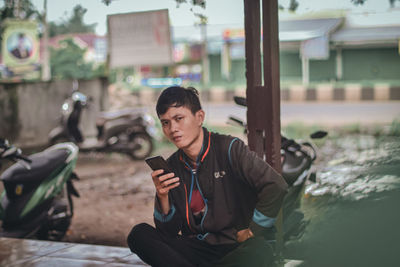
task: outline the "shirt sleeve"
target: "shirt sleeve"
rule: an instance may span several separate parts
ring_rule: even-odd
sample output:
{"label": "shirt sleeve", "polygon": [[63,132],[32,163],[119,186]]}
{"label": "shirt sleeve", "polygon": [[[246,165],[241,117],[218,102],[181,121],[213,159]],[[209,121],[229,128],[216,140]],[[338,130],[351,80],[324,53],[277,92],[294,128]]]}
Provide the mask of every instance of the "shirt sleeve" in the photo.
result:
{"label": "shirt sleeve", "polygon": [[181,229],[181,219],[171,198],[171,195],[169,195],[170,203],[170,210],[167,214],[163,214],[159,200],[156,194],[155,198],[154,215],[154,220],[156,228],[160,230],[162,232],[170,236],[174,236],[178,234],[178,233]]}
{"label": "shirt sleeve", "polygon": [[230,164],[233,170],[239,173],[239,177],[244,180],[254,191],[257,195],[257,202],[250,225],[250,229],[256,231],[260,231],[264,229],[273,227],[278,213],[282,205],[284,197],[287,191],[287,185],[282,176],[278,173],[266,162],[261,158],[239,139],[236,138],[231,141],[228,152]]}

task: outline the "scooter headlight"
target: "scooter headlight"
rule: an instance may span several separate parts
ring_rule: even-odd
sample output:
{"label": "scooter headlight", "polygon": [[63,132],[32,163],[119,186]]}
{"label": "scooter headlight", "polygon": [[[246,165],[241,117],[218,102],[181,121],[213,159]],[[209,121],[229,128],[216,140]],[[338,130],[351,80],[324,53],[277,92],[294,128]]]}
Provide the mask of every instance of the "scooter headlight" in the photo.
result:
{"label": "scooter headlight", "polygon": [[68,111],[69,107],[69,104],[68,103],[64,103],[62,106],[62,110],[64,111]]}

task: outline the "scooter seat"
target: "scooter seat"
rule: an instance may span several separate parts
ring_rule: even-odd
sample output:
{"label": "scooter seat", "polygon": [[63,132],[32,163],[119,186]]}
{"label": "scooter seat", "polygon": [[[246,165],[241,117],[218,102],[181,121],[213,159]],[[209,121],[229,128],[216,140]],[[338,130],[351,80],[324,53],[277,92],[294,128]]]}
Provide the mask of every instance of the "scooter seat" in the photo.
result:
{"label": "scooter seat", "polygon": [[33,161],[29,164],[31,168],[29,169],[22,165],[23,164],[16,163],[3,172],[0,178],[5,184],[10,183],[39,182],[40,182],[47,178],[53,172],[62,166],[65,162],[69,155],[69,151],[65,149],[55,149],[53,150],[47,150],[37,153],[33,154],[27,158]]}
{"label": "scooter seat", "polygon": [[120,118],[133,116],[141,113],[141,109],[123,109],[121,110],[111,111],[101,112],[98,116],[96,121],[96,125],[99,126],[101,126],[105,124],[105,122],[112,120],[114,120]]}

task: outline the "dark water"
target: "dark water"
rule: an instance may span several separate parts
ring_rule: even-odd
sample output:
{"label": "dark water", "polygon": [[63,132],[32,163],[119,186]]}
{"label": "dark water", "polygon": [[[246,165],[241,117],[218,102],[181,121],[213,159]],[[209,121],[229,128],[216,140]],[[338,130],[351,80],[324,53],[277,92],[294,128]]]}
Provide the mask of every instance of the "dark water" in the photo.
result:
{"label": "dark water", "polygon": [[286,257],[305,260],[307,266],[400,266],[400,137],[385,137],[377,138],[370,136],[352,136],[331,141],[323,147],[321,152],[325,159],[319,163],[320,169],[317,183],[308,185],[306,189],[306,196],[303,202],[303,209],[310,222],[305,233],[301,239],[288,244],[286,248]]}

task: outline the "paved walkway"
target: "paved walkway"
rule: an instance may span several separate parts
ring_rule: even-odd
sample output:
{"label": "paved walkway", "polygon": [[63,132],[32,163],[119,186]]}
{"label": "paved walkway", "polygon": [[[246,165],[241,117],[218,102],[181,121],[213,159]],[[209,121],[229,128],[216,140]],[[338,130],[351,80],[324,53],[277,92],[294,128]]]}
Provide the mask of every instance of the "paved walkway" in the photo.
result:
{"label": "paved walkway", "polygon": [[[128,266],[132,267],[149,266],[144,263],[134,254],[127,248],[106,246],[46,241],[23,239],[8,238],[0,237],[0,266],[3,267],[94,267],[98,266],[117,267],[123,267]],[[303,266],[303,262],[298,260],[284,260],[284,267],[296,267]]]}
{"label": "paved walkway", "polygon": [[132,254],[128,248],[105,246],[68,243],[32,240],[24,239],[0,238],[0,266],[5,267],[17,267],[21,266],[28,267],[32,266],[39,267],[49,267],[53,266],[62,267],[66,266],[71,267],[108,266],[112,267],[135,266],[147,266],[134,254]]}

